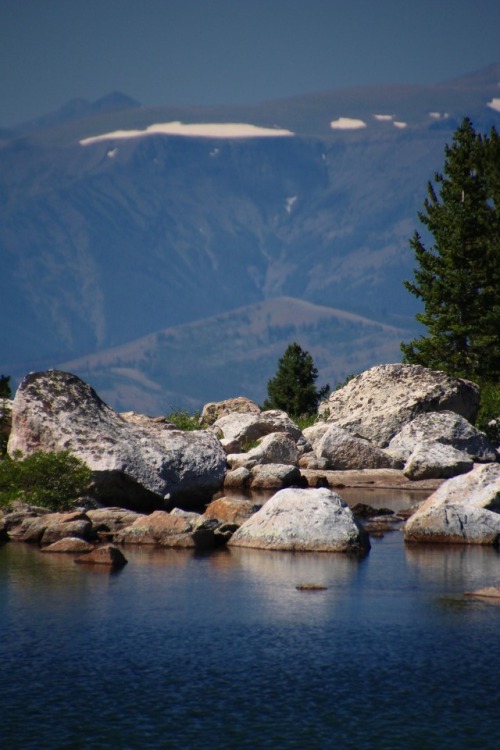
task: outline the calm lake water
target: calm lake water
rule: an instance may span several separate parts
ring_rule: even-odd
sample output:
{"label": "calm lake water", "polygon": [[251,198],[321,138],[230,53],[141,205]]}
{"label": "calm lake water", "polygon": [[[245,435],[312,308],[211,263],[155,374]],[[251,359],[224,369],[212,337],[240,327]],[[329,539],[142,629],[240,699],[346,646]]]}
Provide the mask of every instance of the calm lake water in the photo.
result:
{"label": "calm lake water", "polygon": [[[500,605],[464,597],[463,592],[500,582],[500,554],[491,548],[404,546],[400,530],[372,541],[372,550],[362,561],[335,554],[289,553],[238,549],[201,556],[185,551],[124,548],[129,564],[117,574],[77,565],[68,556],[46,555],[31,546],[9,543],[0,548],[0,746],[12,750],[125,750],[182,748],[187,750],[296,749],[497,749],[500,742],[500,647]],[[322,583],[328,590],[312,592],[297,591],[297,583]]]}

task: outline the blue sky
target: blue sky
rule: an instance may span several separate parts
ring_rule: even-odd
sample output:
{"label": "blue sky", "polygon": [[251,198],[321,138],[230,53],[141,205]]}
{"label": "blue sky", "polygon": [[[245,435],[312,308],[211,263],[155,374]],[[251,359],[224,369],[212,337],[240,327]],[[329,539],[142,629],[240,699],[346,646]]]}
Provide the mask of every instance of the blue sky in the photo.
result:
{"label": "blue sky", "polygon": [[0,125],[8,126],[54,110],[76,96],[94,100],[118,89],[146,105],[246,103],[356,85],[411,83],[438,83],[500,61],[500,2],[495,0],[0,0]]}

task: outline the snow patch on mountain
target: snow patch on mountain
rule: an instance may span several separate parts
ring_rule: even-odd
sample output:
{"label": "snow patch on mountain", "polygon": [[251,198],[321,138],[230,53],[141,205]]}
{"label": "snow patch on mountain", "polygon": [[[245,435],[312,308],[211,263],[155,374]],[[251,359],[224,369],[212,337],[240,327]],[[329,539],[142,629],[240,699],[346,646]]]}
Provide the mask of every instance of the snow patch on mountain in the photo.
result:
{"label": "snow patch on mountain", "polygon": [[221,138],[243,138],[293,136],[293,132],[289,130],[276,128],[266,128],[244,123],[184,123],[177,121],[173,122],[153,124],[142,130],[119,130],[83,139],[78,142],[82,145],[88,145],[100,141],[143,137],[151,135],[176,135],[194,137]]}
{"label": "snow patch on mountain", "polygon": [[393,120],[394,116],[390,114],[374,114],[373,116],[375,120],[380,121],[385,121],[389,122]]}
{"label": "snow patch on mountain", "polygon": [[347,130],[354,129],[359,129],[367,127],[367,124],[363,120],[345,117],[341,117],[336,120],[330,122],[330,127],[333,129]]}
{"label": "snow patch on mountain", "polygon": [[402,121],[394,121],[393,123],[394,127],[401,129],[403,129],[407,127],[407,123]]}
{"label": "snow patch on mountain", "polygon": [[487,103],[487,106],[496,111],[500,112],[500,98],[494,98],[491,100],[492,101]]}

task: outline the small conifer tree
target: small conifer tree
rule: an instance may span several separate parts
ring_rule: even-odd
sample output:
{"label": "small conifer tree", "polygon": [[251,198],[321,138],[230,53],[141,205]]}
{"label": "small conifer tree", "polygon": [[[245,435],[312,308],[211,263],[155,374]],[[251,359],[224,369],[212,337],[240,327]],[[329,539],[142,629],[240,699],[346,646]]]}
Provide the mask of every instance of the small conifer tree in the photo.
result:
{"label": "small conifer tree", "polygon": [[296,343],[292,343],[287,348],[278,362],[278,368],[275,376],[268,381],[267,390],[268,395],[263,405],[265,409],[278,409],[286,411],[289,415],[295,418],[311,415],[317,410],[319,402],[325,397],[329,390],[329,384],[318,390],[315,385],[318,374],[311,355]]}

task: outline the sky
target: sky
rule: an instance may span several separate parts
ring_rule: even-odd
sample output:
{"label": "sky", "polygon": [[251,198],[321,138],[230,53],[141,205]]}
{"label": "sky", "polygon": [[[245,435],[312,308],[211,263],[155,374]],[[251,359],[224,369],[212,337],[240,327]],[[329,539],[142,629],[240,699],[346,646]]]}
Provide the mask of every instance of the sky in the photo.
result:
{"label": "sky", "polygon": [[385,84],[433,84],[460,76],[500,61],[500,2],[496,0],[0,0],[0,126],[7,127],[53,111],[76,97],[93,101],[113,91],[121,91],[145,105],[241,104],[353,86]]}

